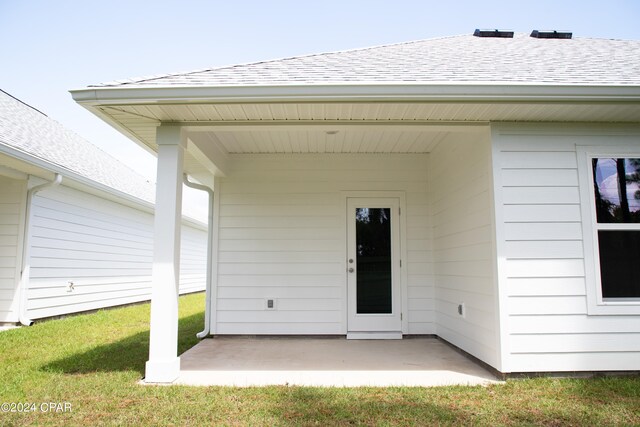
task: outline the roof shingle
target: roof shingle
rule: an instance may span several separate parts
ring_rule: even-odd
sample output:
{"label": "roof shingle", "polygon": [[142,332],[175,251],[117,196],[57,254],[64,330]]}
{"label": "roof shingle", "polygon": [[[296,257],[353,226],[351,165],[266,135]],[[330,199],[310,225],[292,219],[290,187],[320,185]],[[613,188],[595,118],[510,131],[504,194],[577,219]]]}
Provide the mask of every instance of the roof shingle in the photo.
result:
{"label": "roof shingle", "polygon": [[439,38],[361,49],[296,57],[246,64],[99,84],[91,87],[117,87],[208,86],[293,85],[379,83],[417,84],[458,83],[562,84],[569,85],[640,85],[640,41],[581,38],[565,39],[542,39],[516,33],[514,38],[483,38],[466,35]]}
{"label": "roof shingle", "polygon": [[86,178],[147,202],[153,203],[155,196],[155,186],[140,175],[111,156],[44,114],[0,90],[0,144],[10,147],[73,172]]}

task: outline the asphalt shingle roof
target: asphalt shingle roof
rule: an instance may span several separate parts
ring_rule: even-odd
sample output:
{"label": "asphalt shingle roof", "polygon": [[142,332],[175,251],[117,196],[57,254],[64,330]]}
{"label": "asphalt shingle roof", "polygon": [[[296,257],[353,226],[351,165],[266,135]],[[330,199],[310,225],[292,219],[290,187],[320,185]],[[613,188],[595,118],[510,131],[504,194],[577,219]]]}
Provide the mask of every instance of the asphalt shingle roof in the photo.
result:
{"label": "asphalt shingle roof", "polygon": [[10,147],[73,172],[86,178],[142,200],[153,203],[155,196],[155,185],[151,183],[131,169],[97,147],[39,111],[0,90],[0,144]]}
{"label": "asphalt shingle roof", "polygon": [[92,87],[126,86],[131,87],[174,86],[219,86],[311,84],[370,83],[489,83],[592,85],[640,85],[640,41],[581,38],[565,39],[540,39],[516,33],[514,38],[483,38],[465,35],[432,39],[340,52],[326,53],[181,73],[170,74],[99,84]]}

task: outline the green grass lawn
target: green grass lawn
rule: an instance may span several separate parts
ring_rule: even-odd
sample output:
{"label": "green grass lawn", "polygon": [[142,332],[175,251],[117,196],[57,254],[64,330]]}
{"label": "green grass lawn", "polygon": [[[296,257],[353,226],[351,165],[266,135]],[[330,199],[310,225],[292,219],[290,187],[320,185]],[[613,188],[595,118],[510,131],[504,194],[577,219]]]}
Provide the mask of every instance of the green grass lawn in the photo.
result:
{"label": "green grass lawn", "polygon": [[[166,425],[429,425],[436,424],[529,425],[640,425],[640,378],[554,379],[512,380],[505,384],[486,387],[393,388],[337,388],[281,387],[247,388],[164,386],[139,386],[147,358],[149,305],[145,304],[39,323],[33,326],[0,333],[0,402],[23,402],[40,404],[46,402],[69,402],[71,412],[0,413],[0,425]],[[180,301],[180,353],[197,343],[195,333],[201,329],[203,321],[203,294],[183,296]]]}

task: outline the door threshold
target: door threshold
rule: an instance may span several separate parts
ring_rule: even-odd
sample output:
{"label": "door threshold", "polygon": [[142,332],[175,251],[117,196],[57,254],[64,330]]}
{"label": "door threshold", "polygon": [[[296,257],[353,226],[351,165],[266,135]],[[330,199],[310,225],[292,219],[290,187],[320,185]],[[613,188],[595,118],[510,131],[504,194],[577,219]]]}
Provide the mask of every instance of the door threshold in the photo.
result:
{"label": "door threshold", "polygon": [[404,338],[402,332],[396,331],[390,332],[348,332],[346,338],[350,340],[378,340],[391,339],[395,340]]}

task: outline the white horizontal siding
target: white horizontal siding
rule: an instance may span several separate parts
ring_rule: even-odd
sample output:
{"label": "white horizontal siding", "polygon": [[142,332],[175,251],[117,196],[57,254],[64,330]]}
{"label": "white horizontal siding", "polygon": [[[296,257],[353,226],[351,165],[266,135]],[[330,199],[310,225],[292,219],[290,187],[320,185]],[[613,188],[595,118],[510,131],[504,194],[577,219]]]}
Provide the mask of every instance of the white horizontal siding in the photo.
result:
{"label": "white horizontal siding", "polygon": [[16,322],[18,318],[17,308],[18,304],[17,288],[19,280],[22,251],[22,239],[24,223],[24,209],[26,197],[27,185],[26,180],[18,180],[0,176],[0,322]]}
{"label": "white horizontal siding", "polygon": [[332,321],[326,322],[315,319],[306,322],[296,317],[295,320],[290,319],[280,322],[270,319],[264,322],[254,322],[250,323],[236,322],[218,322],[216,330],[218,334],[224,335],[228,334],[251,335],[334,335],[345,334],[340,322]]}
{"label": "white horizontal siding", "polygon": [[507,348],[509,369],[513,372],[603,370],[640,370],[640,319],[636,316],[588,316],[587,309],[584,252],[582,240],[582,227],[591,227],[581,221],[576,144],[600,145],[615,144],[623,135],[607,134],[596,129],[577,131],[540,127],[534,130],[516,130],[511,126],[495,133],[499,156],[501,186],[495,190],[501,192],[502,206],[498,206],[504,219],[503,230],[504,269],[502,273],[501,292],[505,292],[508,303]]}
{"label": "white horizontal siding", "polygon": [[583,277],[547,277],[541,275],[537,277],[512,277],[505,280],[504,282],[508,296],[514,297],[529,296],[533,297],[538,296],[582,296],[585,292],[585,281]]}
{"label": "white horizontal siding", "polygon": [[207,231],[183,225],[181,229],[180,275],[180,293],[189,293],[204,290],[206,283],[207,257]]}
{"label": "white horizontal siding", "polygon": [[634,351],[625,352],[619,351],[579,352],[564,351],[562,352],[536,353],[513,353],[511,356],[511,365],[517,368],[517,372],[566,372],[589,371],[638,371],[638,352]]}
{"label": "white horizontal siding", "polygon": [[625,352],[640,352],[640,333],[609,333],[594,333],[586,334],[582,333],[574,334],[567,333],[561,334],[516,335],[510,339],[510,349],[513,354],[564,353]]}
{"label": "white horizontal siding", "polygon": [[[67,187],[62,186],[37,193],[32,202],[32,223],[30,241],[30,277],[27,306],[29,316],[34,319],[148,300],[151,295],[151,274],[153,251],[153,218],[151,214]],[[182,226],[180,293],[203,290],[206,270],[206,231],[187,226]]]}
{"label": "white horizontal siding", "polygon": [[545,314],[541,314],[529,315],[521,314],[510,319],[509,329],[512,334],[531,335],[546,335],[583,334],[584,338],[588,340],[589,334],[600,333],[637,333],[640,328],[640,316],[584,316],[584,314]]}
{"label": "white horizontal siding", "polygon": [[[435,265],[435,286],[436,330],[438,335],[491,365],[497,366],[498,356],[496,301],[493,267],[494,263],[492,228],[491,150],[488,137],[480,135],[467,135],[463,137],[452,138],[438,145],[429,158],[429,183],[433,213],[433,249]],[[464,317],[458,314],[458,304],[465,304]]]}
{"label": "white horizontal siding", "polygon": [[[404,260],[408,274],[408,332],[412,334],[435,334],[428,197],[426,193],[426,155],[243,155],[233,157],[233,168],[220,183],[220,195],[216,324],[215,329],[218,334],[344,334],[346,330],[345,232],[343,191],[405,191],[408,212],[402,214],[407,226],[408,259]],[[276,310],[266,310],[265,298],[276,298]]]}

